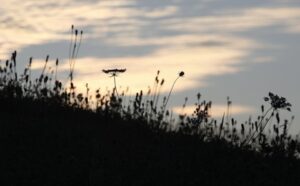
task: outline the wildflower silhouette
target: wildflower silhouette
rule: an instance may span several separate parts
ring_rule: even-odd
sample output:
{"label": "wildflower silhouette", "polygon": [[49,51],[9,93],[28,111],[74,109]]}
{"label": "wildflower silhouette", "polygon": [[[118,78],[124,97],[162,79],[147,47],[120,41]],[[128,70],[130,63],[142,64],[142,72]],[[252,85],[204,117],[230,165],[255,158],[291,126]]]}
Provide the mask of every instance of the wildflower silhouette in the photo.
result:
{"label": "wildflower silhouette", "polygon": [[75,64],[81,44],[82,40],[83,31],[81,30],[79,36],[79,31],[76,29],[74,29],[74,25],[72,25],[71,28],[71,40],[69,48],[69,65],[70,71],[69,75],[71,87],[73,86],[73,79]]}
{"label": "wildflower silhouette", "polygon": [[112,76],[109,76],[114,78],[114,86],[113,93],[117,93],[116,94],[118,98],[118,95],[116,83],[116,77],[119,73],[123,73],[127,70],[125,69],[106,69],[108,70],[103,69],[102,71],[106,74],[110,74]]}
{"label": "wildflower silhouette", "polygon": [[292,105],[288,102],[287,102],[286,98],[282,97],[277,96],[279,95],[274,95],[273,93],[269,92],[269,97],[265,97],[264,99],[266,102],[270,102],[271,106],[274,110],[283,109],[287,109],[285,110],[291,111],[291,107]]}
{"label": "wildflower silhouette", "polygon": [[164,112],[170,97],[176,83],[179,78],[184,76],[185,72],[184,74],[184,71],[181,71],[178,75],[178,76],[173,83],[173,84],[170,90],[164,105],[163,106],[163,112]]}
{"label": "wildflower silhouette", "polygon": [[[258,132],[253,132],[253,134],[241,144],[251,144],[264,130],[271,119],[272,118],[275,116],[275,111],[276,113],[276,118],[278,123],[280,122],[278,110],[281,109],[288,110],[286,111],[291,111],[291,107],[292,105],[288,102],[287,102],[286,98],[278,96],[279,95],[274,94],[271,92],[269,92],[268,97],[264,97],[264,101],[269,102],[271,106],[269,108],[264,114],[261,118],[259,123],[258,126],[260,129],[260,131]],[[270,111],[271,113],[267,119],[265,120],[265,119]],[[265,121],[267,122],[263,123],[264,119]],[[262,110],[264,111],[264,108],[262,107],[263,108]]]}

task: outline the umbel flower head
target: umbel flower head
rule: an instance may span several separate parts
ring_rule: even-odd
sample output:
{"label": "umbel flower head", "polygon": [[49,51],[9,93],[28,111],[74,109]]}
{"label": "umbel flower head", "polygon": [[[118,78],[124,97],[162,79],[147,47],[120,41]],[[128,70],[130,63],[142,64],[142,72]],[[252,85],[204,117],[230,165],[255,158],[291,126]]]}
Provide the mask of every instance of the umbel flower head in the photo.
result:
{"label": "umbel flower head", "polygon": [[278,97],[280,96],[274,94],[271,92],[269,92],[269,97],[265,97],[264,100],[268,102],[270,102],[271,105],[273,109],[277,110],[280,109],[285,109],[289,111],[291,111],[291,107],[292,105],[288,102],[287,102],[286,98],[282,97]]}
{"label": "umbel flower head", "polygon": [[108,70],[103,69],[102,71],[107,74],[108,74],[112,75],[110,76],[114,78],[114,87],[113,92],[116,93],[117,97],[118,95],[118,94],[116,82],[116,77],[119,73],[123,73],[127,70],[125,69],[106,69]]}
{"label": "umbel flower head", "polygon": [[110,74],[112,76],[116,76],[120,73],[123,73],[127,70],[125,69],[106,69],[108,70],[103,69],[102,71],[107,74]]}

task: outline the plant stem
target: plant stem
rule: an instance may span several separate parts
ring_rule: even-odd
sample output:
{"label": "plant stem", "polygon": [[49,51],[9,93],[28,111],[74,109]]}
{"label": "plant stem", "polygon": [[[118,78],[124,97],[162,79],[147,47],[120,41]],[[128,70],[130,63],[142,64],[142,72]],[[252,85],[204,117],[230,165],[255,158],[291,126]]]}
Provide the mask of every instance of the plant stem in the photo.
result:
{"label": "plant stem", "polygon": [[119,96],[118,95],[116,83],[116,77],[115,79],[116,76],[114,74],[113,78],[114,76],[114,93],[115,91],[118,98]]}
{"label": "plant stem", "polygon": [[[270,107],[267,111],[262,117],[258,125],[259,128],[261,126],[263,121],[268,113],[272,110],[272,107]],[[247,138],[249,139],[244,142],[246,143],[250,143],[251,145],[250,141],[251,143],[251,139],[253,139],[253,138],[256,133],[255,131],[251,136],[252,137]],[[268,123],[268,122],[272,116],[272,114],[267,121],[267,122],[263,128],[262,131],[264,130],[264,129]],[[256,135],[254,139],[257,137]]]}
{"label": "plant stem", "polygon": [[180,77],[181,76],[178,76],[173,83],[173,84],[169,92],[168,96],[164,105],[163,106],[163,112],[164,112],[168,102],[171,94],[175,85],[175,84]]}

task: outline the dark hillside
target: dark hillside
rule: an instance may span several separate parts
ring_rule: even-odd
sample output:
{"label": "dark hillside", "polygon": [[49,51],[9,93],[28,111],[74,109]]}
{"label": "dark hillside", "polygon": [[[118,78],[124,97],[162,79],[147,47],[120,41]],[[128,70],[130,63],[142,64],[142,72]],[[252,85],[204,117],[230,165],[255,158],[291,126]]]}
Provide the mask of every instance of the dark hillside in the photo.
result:
{"label": "dark hillside", "polygon": [[1,182],[7,183],[2,185],[129,185],[252,185],[300,185],[299,175],[300,169],[299,161],[291,158],[264,158],[262,154],[241,149],[221,140],[216,140],[209,142],[203,142],[196,136],[190,136],[179,133],[167,132],[149,127],[147,123],[136,120],[125,120],[121,118],[113,118],[105,117],[90,111],[57,105],[42,101],[35,100],[0,98],[1,110],[0,114],[1,122],[0,128],[1,150]]}

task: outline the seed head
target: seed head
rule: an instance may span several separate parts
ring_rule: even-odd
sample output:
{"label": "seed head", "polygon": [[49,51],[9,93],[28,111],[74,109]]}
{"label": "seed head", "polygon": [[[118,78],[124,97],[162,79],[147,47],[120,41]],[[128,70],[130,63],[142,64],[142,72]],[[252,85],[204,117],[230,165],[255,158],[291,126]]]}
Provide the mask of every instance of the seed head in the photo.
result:
{"label": "seed head", "polygon": [[179,74],[180,77],[183,77],[185,73],[183,72],[185,71],[181,71]]}
{"label": "seed head", "polygon": [[160,84],[162,86],[164,84],[165,80],[163,78]]}

